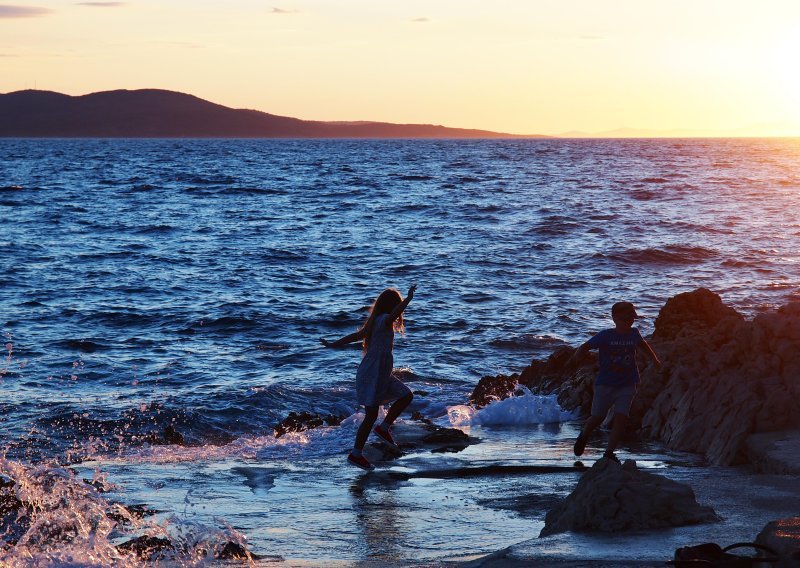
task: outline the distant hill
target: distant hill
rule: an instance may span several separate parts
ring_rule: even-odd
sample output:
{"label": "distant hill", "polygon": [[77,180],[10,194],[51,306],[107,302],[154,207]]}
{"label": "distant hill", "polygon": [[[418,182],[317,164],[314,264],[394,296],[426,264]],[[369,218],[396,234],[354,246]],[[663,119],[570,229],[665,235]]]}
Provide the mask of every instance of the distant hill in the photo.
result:
{"label": "distant hill", "polygon": [[0,95],[0,137],[136,137],[203,138],[525,138],[545,136],[521,136],[481,130],[452,128],[437,125],[401,124],[374,122],[335,122],[309,121],[274,115],[254,110],[234,109],[213,103],[188,94],[156,89],[106,91],[79,96],[71,96],[49,91],[25,90]]}

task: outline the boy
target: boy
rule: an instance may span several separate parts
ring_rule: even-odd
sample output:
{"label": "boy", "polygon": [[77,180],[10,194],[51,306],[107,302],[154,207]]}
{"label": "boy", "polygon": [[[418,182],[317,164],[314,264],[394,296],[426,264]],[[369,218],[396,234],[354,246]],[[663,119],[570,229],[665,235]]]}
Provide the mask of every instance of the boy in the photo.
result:
{"label": "boy", "polygon": [[628,302],[617,302],[612,306],[611,315],[616,327],[601,331],[579,347],[571,359],[580,359],[588,349],[599,349],[599,372],[596,379],[590,418],[586,422],[574,445],[574,452],[577,457],[583,454],[587,440],[592,433],[603,421],[612,405],[615,409],[608,445],[603,457],[619,462],[614,452],[624,433],[631,405],[640,378],[634,355],[638,349],[645,353],[657,366],[661,366],[659,359],[637,328],[631,327],[638,316],[632,303]]}

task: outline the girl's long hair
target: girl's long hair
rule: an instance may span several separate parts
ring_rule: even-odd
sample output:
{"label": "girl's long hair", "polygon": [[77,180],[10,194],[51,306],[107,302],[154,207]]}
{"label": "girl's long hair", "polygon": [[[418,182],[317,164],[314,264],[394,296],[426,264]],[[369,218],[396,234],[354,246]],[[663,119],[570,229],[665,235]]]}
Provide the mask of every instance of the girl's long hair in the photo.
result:
{"label": "girl's long hair", "polygon": [[[363,353],[367,352],[375,320],[378,315],[391,313],[403,300],[400,292],[392,287],[383,291],[377,298],[372,305],[368,316],[363,326],[366,333],[363,340]],[[404,335],[404,321],[402,312],[393,323],[394,331]]]}

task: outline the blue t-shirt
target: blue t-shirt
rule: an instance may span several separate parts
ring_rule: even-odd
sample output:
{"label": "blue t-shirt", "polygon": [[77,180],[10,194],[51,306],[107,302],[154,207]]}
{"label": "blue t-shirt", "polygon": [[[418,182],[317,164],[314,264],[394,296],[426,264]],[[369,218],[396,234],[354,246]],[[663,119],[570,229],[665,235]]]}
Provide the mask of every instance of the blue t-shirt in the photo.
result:
{"label": "blue t-shirt", "polygon": [[614,327],[600,332],[586,342],[589,347],[599,349],[599,372],[595,384],[600,385],[619,387],[633,385],[639,382],[639,373],[635,359],[636,348],[644,341],[638,329],[632,328],[624,333],[618,332]]}

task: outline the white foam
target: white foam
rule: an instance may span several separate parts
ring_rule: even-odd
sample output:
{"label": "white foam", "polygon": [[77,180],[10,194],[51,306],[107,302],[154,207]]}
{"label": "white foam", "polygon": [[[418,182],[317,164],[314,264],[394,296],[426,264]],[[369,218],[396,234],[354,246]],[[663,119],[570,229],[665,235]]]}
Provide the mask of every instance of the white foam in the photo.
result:
{"label": "white foam", "polygon": [[[246,547],[245,537],[220,520],[222,528],[206,526],[173,516],[162,520],[138,519],[121,506],[108,501],[96,488],[110,489],[102,472],[95,472],[93,483],[86,483],[71,470],[47,465],[28,465],[0,458],[0,474],[14,483],[2,489],[4,498],[18,500],[22,503],[18,519],[6,518],[6,532],[0,540],[0,544],[6,544],[8,538],[12,543],[0,548],[0,565],[4,568],[42,568],[56,566],[74,568],[100,568],[110,566],[121,568],[138,568],[146,564],[134,555],[121,552],[115,544],[143,534],[170,539],[175,549],[158,555],[165,565],[187,568],[206,566],[228,541]],[[124,524],[112,518],[112,514],[125,519]]]}
{"label": "white foam", "polygon": [[496,401],[479,410],[467,405],[460,405],[448,407],[448,417],[451,425],[455,427],[463,427],[475,425],[526,425],[562,422],[577,419],[580,415],[576,412],[565,411],[559,406],[555,395],[536,395],[532,393],[525,387],[518,387],[524,394]]}

